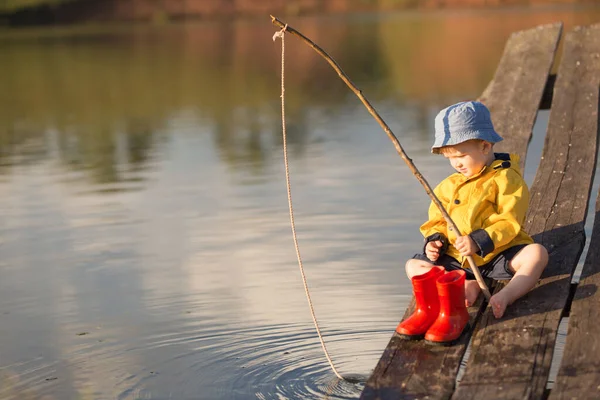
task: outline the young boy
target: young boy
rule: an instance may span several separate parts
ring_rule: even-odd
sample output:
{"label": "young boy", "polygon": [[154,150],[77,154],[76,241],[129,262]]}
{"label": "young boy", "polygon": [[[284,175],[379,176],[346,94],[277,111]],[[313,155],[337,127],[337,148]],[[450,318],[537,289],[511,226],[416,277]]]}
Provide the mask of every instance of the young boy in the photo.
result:
{"label": "young boy", "polygon": [[450,229],[438,208],[432,203],[429,209],[429,220],[419,228],[425,239],[424,251],[406,263],[406,271],[409,279],[424,274],[431,270],[434,264],[442,266],[448,271],[465,268],[467,279],[464,284],[466,305],[472,305],[481,291],[465,256],[472,255],[483,277],[511,281],[489,300],[496,318],[502,318],[507,307],[534,287],[548,262],[548,253],[544,247],[535,243],[522,227],[529,201],[529,193],[519,168],[519,159],[516,154],[493,153],[493,145],[503,139],[495,132],[488,109],[480,102],[462,102],[446,108],[438,113],[435,120],[435,140],[431,153],[444,155],[457,172],[442,181],[434,191],[460,232],[454,232]]}

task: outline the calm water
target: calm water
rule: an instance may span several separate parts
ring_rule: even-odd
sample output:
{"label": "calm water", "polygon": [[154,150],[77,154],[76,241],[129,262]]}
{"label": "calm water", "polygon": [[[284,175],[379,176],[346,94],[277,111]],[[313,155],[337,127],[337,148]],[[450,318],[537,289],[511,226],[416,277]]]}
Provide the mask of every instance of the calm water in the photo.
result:
{"label": "calm water", "polygon": [[[0,33],[0,395],[1,399],[357,399],[364,384],[337,381],[325,360],[312,324],[296,260],[289,223],[281,143],[279,92],[280,44],[270,40],[275,31],[267,17],[264,21],[160,27],[114,27],[4,32]],[[292,189],[300,246],[314,306],[332,357],[340,373],[366,379],[374,368],[410,298],[410,286],[401,265],[422,246],[417,229],[425,217],[428,198],[378,125],[324,61],[292,36],[287,39],[286,97]],[[600,9],[565,8],[291,19],[287,21],[326,49],[364,92],[401,141],[407,152],[433,186],[450,171],[444,159],[429,154],[433,118],[439,109],[455,101],[477,97],[492,77],[509,32],[561,20],[569,27],[600,21]],[[547,113],[540,114],[525,176],[531,184],[542,146]]]}

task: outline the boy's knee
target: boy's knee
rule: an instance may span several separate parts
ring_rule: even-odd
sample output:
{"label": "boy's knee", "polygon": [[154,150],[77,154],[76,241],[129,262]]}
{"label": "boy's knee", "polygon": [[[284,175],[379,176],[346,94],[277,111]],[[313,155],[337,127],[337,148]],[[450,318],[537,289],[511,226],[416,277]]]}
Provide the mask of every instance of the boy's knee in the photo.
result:
{"label": "boy's knee", "polygon": [[548,253],[546,248],[540,244],[536,243],[533,244],[529,246],[533,246],[533,250],[538,259],[546,264],[549,258]]}
{"label": "boy's knee", "polygon": [[546,267],[549,258],[548,253],[546,248],[540,244],[534,243],[527,246],[528,251],[529,255],[529,258],[537,264],[543,269]]}
{"label": "boy's knee", "polygon": [[409,259],[405,265],[405,270],[408,277],[412,279],[413,276],[422,274],[432,268],[432,265],[424,261],[416,259]]}
{"label": "boy's knee", "polygon": [[414,259],[410,259],[406,262],[405,266],[405,270],[408,277],[412,277],[414,269],[415,269],[414,265],[416,260]]}

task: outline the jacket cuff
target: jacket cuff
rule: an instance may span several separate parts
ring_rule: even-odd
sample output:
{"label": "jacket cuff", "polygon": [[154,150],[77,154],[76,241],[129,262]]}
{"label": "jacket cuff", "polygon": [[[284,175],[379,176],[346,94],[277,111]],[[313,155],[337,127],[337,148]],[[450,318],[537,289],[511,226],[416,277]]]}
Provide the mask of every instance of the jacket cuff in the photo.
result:
{"label": "jacket cuff", "polygon": [[434,241],[438,241],[438,240],[442,242],[442,248],[440,248],[440,256],[444,254],[446,252],[449,245],[448,240],[444,234],[440,233],[435,233],[431,235],[430,235],[424,239],[423,254],[427,254],[425,252],[427,243]]}
{"label": "jacket cuff", "polygon": [[470,238],[476,243],[480,250],[476,253],[481,257],[484,257],[495,249],[494,243],[488,233],[483,229],[478,229],[469,234]]}

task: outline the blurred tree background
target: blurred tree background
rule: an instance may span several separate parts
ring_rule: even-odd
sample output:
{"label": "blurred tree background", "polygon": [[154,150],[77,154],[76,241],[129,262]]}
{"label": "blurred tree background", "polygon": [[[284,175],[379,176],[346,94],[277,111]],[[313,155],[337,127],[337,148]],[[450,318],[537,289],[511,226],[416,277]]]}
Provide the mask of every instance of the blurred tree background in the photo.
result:
{"label": "blurred tree background", "polygon": [[98,21],[142,21],[159,23],[174,20],[263,16],[270,13],[280,15],[302,15],[323,13],[370,12],[405,9],[452,8],[489,8],[520,5],[595,4],[599,0],[0,0],[0,23],[11,26],[20,25],[59,24]]}
{"label": "blurred tree background", "polygon": [[56,5],[70,1],[75,1],[73,0],[2,0],[0,3],[0,10],[5,13],[18,11],[26,8],[35,7],[51,6]]}

